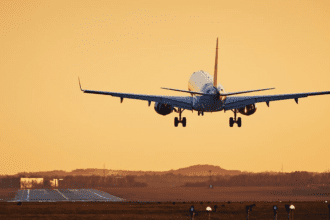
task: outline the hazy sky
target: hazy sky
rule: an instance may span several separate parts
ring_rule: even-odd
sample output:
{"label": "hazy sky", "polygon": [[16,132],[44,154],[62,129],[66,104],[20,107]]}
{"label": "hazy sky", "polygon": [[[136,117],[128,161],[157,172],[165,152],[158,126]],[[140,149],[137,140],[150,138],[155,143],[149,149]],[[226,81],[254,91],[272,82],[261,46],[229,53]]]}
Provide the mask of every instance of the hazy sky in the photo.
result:
{"label": "hazy sky", "polygon": [[78,75],[84,89],[101,90],[142,94],[183,95],[172,91],[161,90],[160,86],[187,90],[189,76],[195,71],[204,70],[213,75],[216,37],[219,37],[219,59],[218,80],[228,92],[275,87],[276,90],[256,93],[255,95],[323,91],[330,90],[330,0],[238,1],[147,1],[143,0],[117,1],[19,1],[0,1],[0,150],[0,174],[54,170],[72,170],[78,168],[102,168],[105,162],[108,169],[148,170],[162,171],[200,164],[218,165],[224,168],[253,172],[266,171],[280,171],[282,162],[286,172],[297,171],[312,171],[323,172],[329,167],[330,96],[301,98],[298,105],[292,100],[271,102],[269,108],[263,103],[258,104],[256,114],[242,117],[242,127],[229,128],[229,117],[234,117],[232,112],[205,113],[203,117],[197,116],[197,112],[184,111],[183,116],[187,118],[187,127],[174,127],[175,112],[165,117],[156,113],[153,106],[149,107],[147,102],[127,99],[120,105],[120,98],[82,93],[79,89]]}

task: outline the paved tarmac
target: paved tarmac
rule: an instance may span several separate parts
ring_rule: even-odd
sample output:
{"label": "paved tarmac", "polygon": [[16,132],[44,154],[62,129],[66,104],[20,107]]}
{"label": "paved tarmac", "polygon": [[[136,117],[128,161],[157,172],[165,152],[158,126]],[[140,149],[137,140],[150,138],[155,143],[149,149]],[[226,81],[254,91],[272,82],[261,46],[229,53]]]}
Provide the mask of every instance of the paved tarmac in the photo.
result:
{"label": "paved tarmac", "polygon": [[93,189],[26,189],[22,190],[19,190],[16,195],[15,199],[8,202],[60,202],[58,201],[75,202],[81,201],[84,202],[117,202],[124,201],[124,199],[111,195],[105,192]]}

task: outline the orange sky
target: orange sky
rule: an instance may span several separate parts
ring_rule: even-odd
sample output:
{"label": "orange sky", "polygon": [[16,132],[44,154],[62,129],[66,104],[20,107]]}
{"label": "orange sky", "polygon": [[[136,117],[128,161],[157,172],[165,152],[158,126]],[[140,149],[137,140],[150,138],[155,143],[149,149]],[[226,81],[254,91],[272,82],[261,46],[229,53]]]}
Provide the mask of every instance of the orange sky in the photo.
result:
{"label": "orange sky", "polygon": [[126,100],[120,105],[120,99],[109,96],[83,94],[79,89],[77,77],[80,76],[83,88],[90,89],[144,94],[183,95],[172,91],[161,90],[160,86],[187,90],[188,79],[194,71],[203,70],[213,74],[216,38],[219,37],[219,61],[218,80],[228,92],[273,87],[277,89],[257,94],[276,94],[330,90],[330,4],[328,0],[320,1],[279,1],[149,1],[145,0],[115,1],[13,1],[0,1],[0,98],[1,102],[0,113],[0,174],[54,170],[72,170],[78,168],[102,168],[105,162],[108,169],[148,170],[164,171],[199,164],[219,165],[224,168],[255,172],[264,171],[280,171],[282,162],[286,172],[297,171],[313,171],[322,172],[329,168],[330,95],[300,99],[298,106],[293,100],[270,102],[270,109],[263,103],[258,104],[256,113],[251,116],[242,116],[242,127],[229,128],[229,117],[233,116],[232,112],[205,113],[203,117],[198,117],[197,112],[185,111],[182,116],[187,117],[187,127],[174,127],[175,113],[165,116],[158,115],[145,101]]}

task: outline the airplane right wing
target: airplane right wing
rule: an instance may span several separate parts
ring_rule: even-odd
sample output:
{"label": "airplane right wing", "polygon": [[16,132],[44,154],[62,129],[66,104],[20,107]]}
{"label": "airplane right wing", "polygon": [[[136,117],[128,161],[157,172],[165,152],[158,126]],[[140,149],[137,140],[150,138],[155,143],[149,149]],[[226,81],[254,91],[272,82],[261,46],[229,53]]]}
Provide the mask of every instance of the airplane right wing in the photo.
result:
{"label": "airplane right wing", "polygon": [[124,93],[112,92],[102,91],[88,90],[84,90],[81,88],[80,79],[79,81],[79,85],[81,90],[85,93],[93,94],[108,95],[118,97],[120,97],[122,102],[124,98],[135,99],[148,101],[149,106],[151,102],[165,103],[173,106],[174,107],[181,108],[189,110],[193,110],[193,98],[189,96],[167,96],[147,95],[140,94]]}

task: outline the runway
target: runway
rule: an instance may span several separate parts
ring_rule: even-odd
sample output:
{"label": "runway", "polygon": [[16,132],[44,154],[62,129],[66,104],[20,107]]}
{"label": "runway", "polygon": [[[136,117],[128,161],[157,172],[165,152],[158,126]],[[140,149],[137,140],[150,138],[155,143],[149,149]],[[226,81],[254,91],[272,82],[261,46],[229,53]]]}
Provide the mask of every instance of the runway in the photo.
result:
{"label": "runway", "polygon": [[9,202],[60,202],[58,201],[65,202],[118,202],[125,201],[124,199],[111,195],[105,192],[93,189],[26,189],[24,190],[19,190],[16,195],[14,200],[8,201]]}

